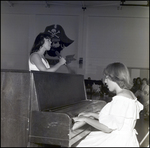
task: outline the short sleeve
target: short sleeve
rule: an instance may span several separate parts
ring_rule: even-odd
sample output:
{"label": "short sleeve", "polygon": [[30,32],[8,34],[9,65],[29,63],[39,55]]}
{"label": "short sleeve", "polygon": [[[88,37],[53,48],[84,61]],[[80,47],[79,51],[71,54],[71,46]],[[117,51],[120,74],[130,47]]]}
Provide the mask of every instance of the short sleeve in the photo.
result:
{"label": "short sleeve", "polygon": [[99,122],[103,124],[112,129],[117,129],[118,127],[116,119],[113,115],[109,114],[112,103],[111,101],[110,103],[106,104],[99,114]]}
{"label": "short sleeve", "polygon": [[143,111],[143,106],[136,98],[135,100],[127,98],[128,97],[119,96],[115,96],[113,99],[112,104],[109,111],[109,114],[116,116],[124,117],[125,118],[135,119],[139,119],[139,114],[142,109]]}
{"label": "short sleeve", "polygon": [[134,119],[139,119],[139,112],[143,109],[143,105],[139,102],[137,100],[133,100],[125,97],[119,96],[115,96],[109,104],[105,105],[105,106],[101,111],[99,114],[99,122],[104,124],[110,128],[113,129],[120,129],[124,123],[124,120],[127,119],[131,119],[136,120]]}

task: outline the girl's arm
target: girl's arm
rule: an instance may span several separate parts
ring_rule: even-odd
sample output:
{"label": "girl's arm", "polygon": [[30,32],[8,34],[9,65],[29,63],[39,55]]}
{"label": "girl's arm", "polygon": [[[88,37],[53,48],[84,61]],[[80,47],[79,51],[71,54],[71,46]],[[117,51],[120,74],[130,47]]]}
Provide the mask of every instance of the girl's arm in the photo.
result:
{"label": "girl's arm", "polygon": [[99,118],[99,114],[98,113],[90,112],[83,112],[79,114],[78,117],[81,116],[89,117],[93,117],[97,119]]}
{"label": "girl's arm", "polygon": [[87,117],[84,116],[83,118],[83,116],[81,117],[82,116],[74,118],[74,121],[83,121],[97,129],[107,133],[109,133],[113,131],[114,130],[107,127],[107,126],[101,123],[97,120]]}
{"label": "girl's arm", "polygon": [[63,58],[60,59],[59,63],[58,63],[52,67],[50,68],[46,68],[46,67],[43,63],[39,54],[33,54],[32,57],[30,57],[31,60],[30,61],[34,64],[35,64],[37,68],[41,71],[55,72],[58,68],[66,62],[67,61]]}

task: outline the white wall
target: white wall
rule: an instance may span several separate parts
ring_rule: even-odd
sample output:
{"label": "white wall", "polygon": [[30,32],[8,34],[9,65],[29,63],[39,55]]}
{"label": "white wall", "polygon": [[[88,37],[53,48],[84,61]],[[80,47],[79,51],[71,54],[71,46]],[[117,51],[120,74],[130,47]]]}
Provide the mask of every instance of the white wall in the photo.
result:
{"label": "white wall", "polygon": [[[54,24],[60,24],[64,29],[67,36],[74,41],[70,46],[66,48],[62,51],[62,55],[65,56],[71,54],[75,54],[76,61],[73,61],[69,66],[73,69],[80,74],[84,74],[85,78],[90,77],[93,79],[100,79],[102,75],[103,68],[108,64],[112,62],[119,61],[125,63],[128,67],[141,68],[149,68],[149,8],[145,7],[123,7],[122,10],[118,10],[116,6],[108,7],[88,8],[84,11],[80,8],[71,7],[51,6],[50,8],[46,8],[42,6],[16,5],[14,7],[10,7],[6,4],[2,4],[1,7],[1,69],[19,69],[28,70],[28,59],[29,53],[35,38],[39,32],[44,31],[45,27]],[[68,69],[64,66],[57,71],[62,72],[68,73]],[[80,69],[78,62],[80,57],[84,58],[83,59],[83,65]]]}
{"label": "white wall", "polygon": [[122,11],[113,8],[105,9],[105,14],[103,10],[89,11],[86,20],[87,18],[86,39],[86,73],[86,77],[90,76],[98,79],[99,75],[103,76],[102,75],[102,69],[108,64],[112,62],[116,62],[117,61],[122,62],[129,67],[148,68],[149,66],[149,18],[147,18],[147,13],[146,9],[142,8],[128,7],[123,7]]}

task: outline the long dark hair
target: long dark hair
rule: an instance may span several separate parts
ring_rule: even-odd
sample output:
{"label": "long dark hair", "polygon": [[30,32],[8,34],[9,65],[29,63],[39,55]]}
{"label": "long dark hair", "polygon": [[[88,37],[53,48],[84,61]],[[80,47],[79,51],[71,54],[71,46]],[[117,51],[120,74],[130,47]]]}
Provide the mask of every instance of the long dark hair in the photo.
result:
{"label": "long dark hair", "polygon": [[117,62],[115,63],[109,64],[104,70],[103,72],[104,76],[104,80],[107,75],[112,81],[113,81],[117,83],[121,88],[125,88],[130,89],[132,86],[130,75],[128,69],[124,64]]}
{"label": "long dark hair", "polygon": [[36,38],[34,42],[33,46],[30,52],[30,55],[35,52],[37,52],[44,43],[44,41],[45,43],[44,38],[47,39],[51,39],[51,36],[49,34],[43,33],[39,33]]}

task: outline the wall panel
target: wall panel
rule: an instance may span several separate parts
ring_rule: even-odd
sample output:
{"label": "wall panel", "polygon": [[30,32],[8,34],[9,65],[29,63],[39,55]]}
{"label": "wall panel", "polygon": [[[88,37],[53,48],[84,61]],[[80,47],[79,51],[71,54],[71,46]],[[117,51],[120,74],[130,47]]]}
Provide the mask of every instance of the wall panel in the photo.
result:
{"label": "wall panel", "polygon": [[[128,66],[132,66],[134,67],[138,66],[143,67],[148,67],[149,65],[149,46],[148,41],[149,35],[147,29],[148,31],[148,19],[146,18],[124,17],[116,17],[89,16],[87,17],[88,21],[87,28],[86,48],[87,46],[86,55],[86,77],[90,76],[90,73],[87,72],[90,71],[90,67],[95,68],[97,68],[97,66],[104,66],[112,62],[122,62]],[[92,77],[98,77],[96,73],[97,72],[94,73]]]}
{"label": "wall panel", "polygon": [[[28,15],[16,14],[5,14],[1,15],[1,44],[1,62],[2,60],[1,68],[8,69],[27,69],[28,65],[27,64],[28,50],[28,46],[29,28],[29,17]],[[12,57],[16,56],[15,57],[15,58]],[[17,62],[17,67],[16,65]],[[25,60],[22,60],[23,59]]]}

